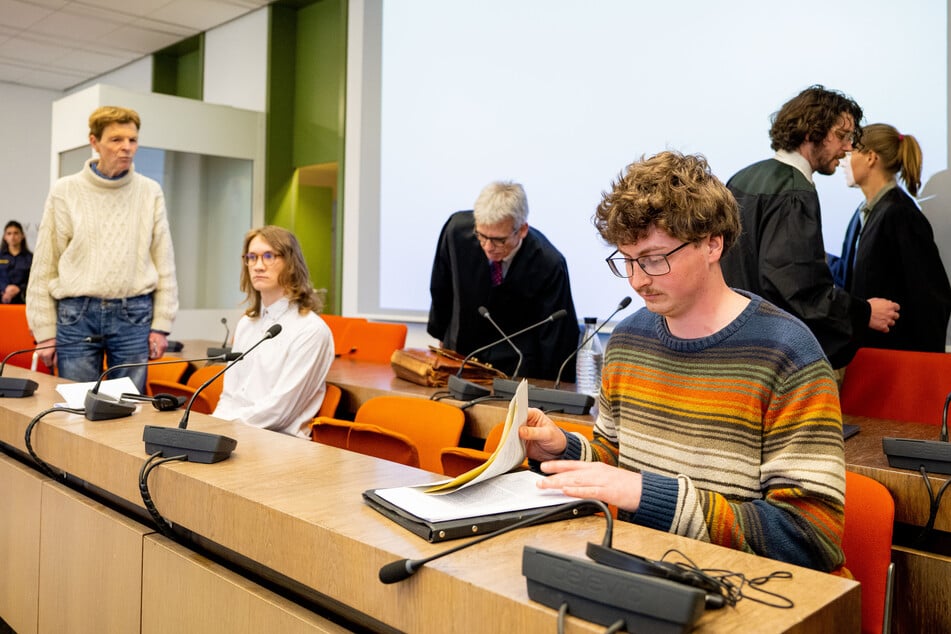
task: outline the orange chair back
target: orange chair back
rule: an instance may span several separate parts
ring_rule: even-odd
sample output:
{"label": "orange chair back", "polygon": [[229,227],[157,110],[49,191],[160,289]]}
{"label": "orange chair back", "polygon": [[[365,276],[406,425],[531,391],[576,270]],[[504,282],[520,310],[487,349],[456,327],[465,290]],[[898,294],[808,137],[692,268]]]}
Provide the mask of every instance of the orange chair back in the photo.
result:
{"label": "orange chair back", "polygon": [[318,417],[322,416],[327,417],[335,417],[339,405],[342,398],[342,392],[341,388],[335,385],[327,383],[325,386],[325,395],[317,414]]}
{"label": "orange chair back", "polygon": [[846,558],[845,565],[862,586],[862,632],[866,634],[881,634],[890,611],[891,597],[891,554],[894,513],[894,501],[887,488],[880,483],[866,476],[846,471],[845,522],[842,546]]}
{"label": "orange chair back", "polygon": [[420,467],[418,450],[412,441],[404,435],[378,426],[347,421],[324,417],[317,417],[311,428],[311,438],[316,442],[415,467]]}
{"label": "orange chair back", "polygon": [[356,411],[355,422],[373,424],[406,436],[417,446],[421,468],[436,473],[442,473],[440,454],[443,447],[458,446],[465,421],[465,415],[461,409],[441,402],[420,398],[393,396],[378,396],[368,400]]}
{"label": "orange chair back", "polygon": [[[174,382],[158,380],[154,380],[149,382],[149,391],[152,396],[163,393],[184,397],[186,406],[194,394],[195,388],[187,385]],[[204,390],[202,393],[198,394],[192,406],[192,411],[207,414],[211,414],[214,408],[205,396]]]}
{"label": "orange chair back", "polygon": [[356,360],[368,361],[389,364],[393,352],[404,347],[408,330],[405,324],[375,322],[354,323],[350,330],[353,351],[350,356]]}
{"label": "orange chair back", "polygon": [[[224,366],[220,365],[207,365],[196,369],[189,377],[186,384],[193,389],[200,387],[203,383],[222,370]],[[212,411],[214,411],[223,389],[224,378],[223,374],[200,393],[199,397],[204,397],[207,401]]]}
{"label": "orange chair back", "polygon": [[[146,391],[149,396],[153,396],[158,392],[153,392],[151,385],[151,381],[158,381],[176,383],[181,383],[182,378],[192,365],[184,360],[179,363],[164,363],[179,360],[178,357],[164,356],[150,363],[147,367],[147,387]],[[159,361],[162,365],[158,365]]]}
{"label": "orange chair back", "polygon": [[[26,319],[25,304],[0,304],[0,361],[13,351],[33,349],[36,345]],[[31,368],[32,355],[27,352],[10,358],[7,364],[24,368]],[[38,360],[37,370],[46,373],[51,373],[50,369]]]}
{"label": "orange chair back", "polygon": [[320,316],[331,330],[335,349],[335,356],[339,357],[350,355],[354,346],[352,329],[355,324],[368,322],[363,318],[341,316],[337,315],[321,314]]}
{"label": "orange chair back", "polygon": [[940,425],[944,401],[951,390],[951,353],[919,352],[861,348],[846,370],[840,394],[842,410],[844,414]]}

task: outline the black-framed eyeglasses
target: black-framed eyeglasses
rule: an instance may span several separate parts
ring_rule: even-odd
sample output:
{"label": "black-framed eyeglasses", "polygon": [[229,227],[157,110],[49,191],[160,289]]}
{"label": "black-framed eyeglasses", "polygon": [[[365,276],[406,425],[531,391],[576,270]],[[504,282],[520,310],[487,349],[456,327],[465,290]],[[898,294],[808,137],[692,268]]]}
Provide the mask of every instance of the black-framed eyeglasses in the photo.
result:
{"label": "black-framed eyeglasses", "polygon": [[473,233],[474,237],[478,240],[481,245],[485,245],[487,242],[496,247],[504,247],[510,239],[520,230],[516,227],[508,236],[502,237],[495,237],[487,236],[476,230]]}
{"label": "black-framed eyeglasses", "polygon": [[270,266],[282,255],[267,251],[260,254],[250,252],[242,255],[241,257],[244,263],[249,266],[253,266],[257,263],[259,256],[264,266]]}
{"label": "black-framed eyeglasses", "polygon": [[693,242],[685,242],[667,253],[646,255],[635,258],[629,258],[625,256],[615,257],[619,252],[618,248],[609,256],[605,260],[614,275],[623,278],[631,278],[634,273],[634,262],[649,276],[661,276],[670,272],[671,268],[668,258]]}

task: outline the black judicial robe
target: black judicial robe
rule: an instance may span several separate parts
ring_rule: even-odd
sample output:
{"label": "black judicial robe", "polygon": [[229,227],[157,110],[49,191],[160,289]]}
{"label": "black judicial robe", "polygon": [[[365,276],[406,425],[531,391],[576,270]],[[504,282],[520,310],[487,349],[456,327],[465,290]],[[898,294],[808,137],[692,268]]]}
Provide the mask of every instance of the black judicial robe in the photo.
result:
{"label": "black judicial robe", "polygon": [[[474,235],[474,217],[472,211],[460,211],[451,215],[441,231],[433,264],[430,287],[432,301],[427,330],[430,335],[442,341],[443,346],[465,355],[502,337],[499,333],[477,310],[484,305],[493,319],[507,335],[543,320],[560,309],[568,311],[566,316],[512,339],[524,356],[518,376],[554,380],[562,363],[577,348],[580,332],[571,294],[568,270],[564,257],[541,232],[531,227],[517,252],[501,285],[493,287],[488,259]],[[489,363],[510,375],[515,369],[519,357],[507,343],[503,342],[475,356],[481,361]],[[562,375],[562,381],[574,382],[575,364],[572,358]]]}
{"label": "black judicial robe", "polygon": [[843,250],[843,257],[833,262],[833,271],[838,267],[844,274],[843,286],[849,293],[865,299],[878,297],[892,300],[900,304],[900,317],[888,333],[867,330],[861,345],[869,347],[931,352],[945,352],[948,322],[951,315],[951,286],[935,242],[932,227],[913,199],[902,189],[895,187],[884,194],[872,209],[859,238],[853,265],[847,266],[853,243],[850,239],[858,227],[860,210],[852,217]]}
{"label": "black judicial robe", "polygon": [[815,186],[796,168],[774,159],[768,159],[744,168],[726,183],[740,206],[742,232],[737,242],[722,260],[722,270],[727,284],[759,295],[801,319],[816,337],[834,369],[844,367],[852,359],[868,327],[871,309],[867,301],[853,296],[835,285],[827,262],[822,233],[819,201]]}

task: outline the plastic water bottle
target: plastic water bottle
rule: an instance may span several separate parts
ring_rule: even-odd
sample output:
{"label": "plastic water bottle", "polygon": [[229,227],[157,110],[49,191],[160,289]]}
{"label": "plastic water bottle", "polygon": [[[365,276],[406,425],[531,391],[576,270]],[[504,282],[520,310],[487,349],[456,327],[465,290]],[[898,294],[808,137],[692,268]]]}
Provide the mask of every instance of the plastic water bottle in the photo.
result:
{"label": "plastic water bottle", "polygon": [[597,397],[601,384],[601,376],[603,360],[603,349],[599,337],[593,334],[596,328],[596,317],[584,317],[585,328],[580,337],[579,343],[587,340],[581,347],[577,355],[576,370],[576,391]]}

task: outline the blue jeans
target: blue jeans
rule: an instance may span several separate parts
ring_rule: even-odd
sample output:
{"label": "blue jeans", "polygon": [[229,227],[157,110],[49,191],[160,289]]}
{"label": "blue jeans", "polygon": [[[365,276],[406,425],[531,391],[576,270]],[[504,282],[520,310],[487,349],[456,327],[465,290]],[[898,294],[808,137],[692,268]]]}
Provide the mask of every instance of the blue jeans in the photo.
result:
{"label": "blue jeans", "polygon": [[[148,340],[152,320],[153,304],[151,295],[142,295],[124,299],[102,299],[90,297],[65,298],[58,301],[57,330],[57,364],[59,376],[80,382],[96,381],[102,372],[104,355],[108,362],[108,367],[130,363],[146,363],[149,357]],[[135,384],[141,393],[145,393],[147,370],[145,366],[133,368],[122,368],[108,374],[106,379],[128,376]],[[103,339],[98,343],[72,345],[86,336],[101,335]]]}

